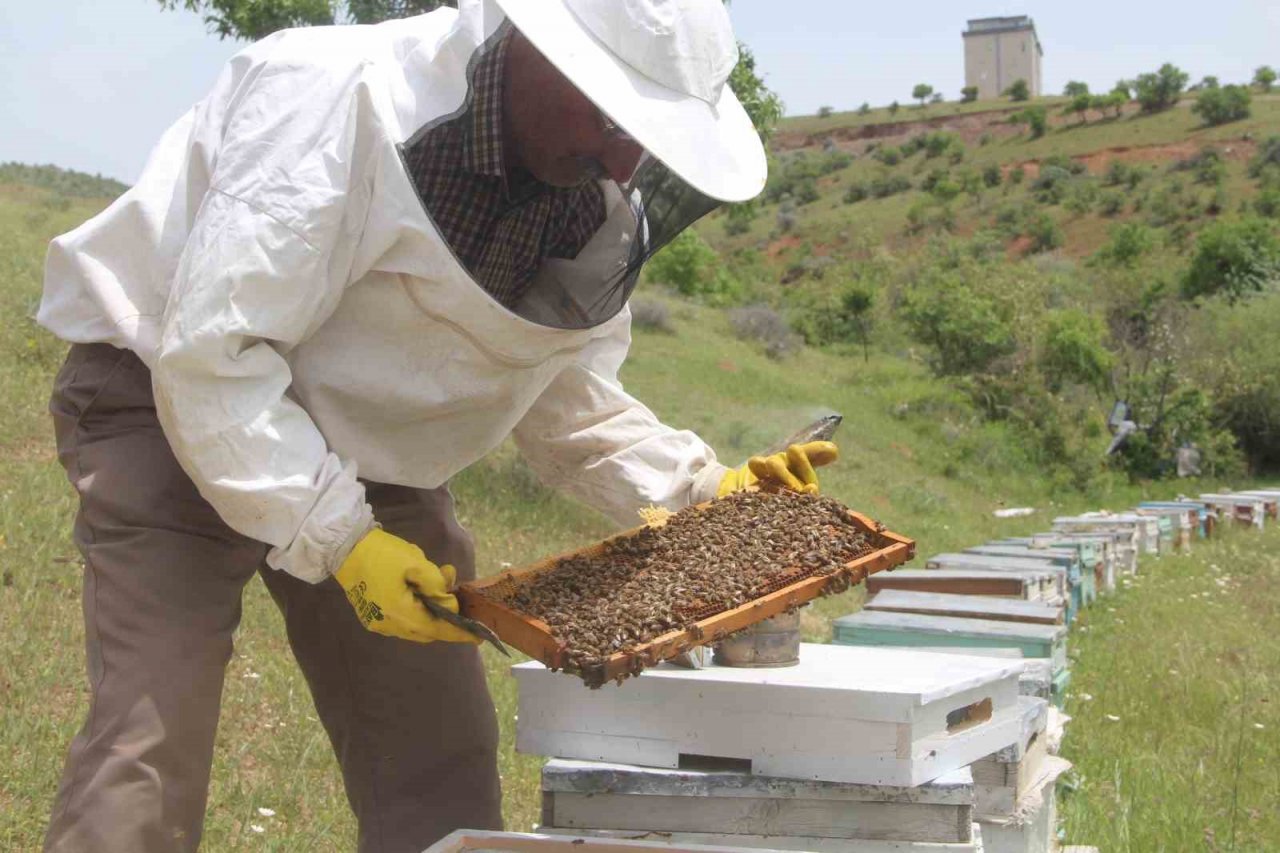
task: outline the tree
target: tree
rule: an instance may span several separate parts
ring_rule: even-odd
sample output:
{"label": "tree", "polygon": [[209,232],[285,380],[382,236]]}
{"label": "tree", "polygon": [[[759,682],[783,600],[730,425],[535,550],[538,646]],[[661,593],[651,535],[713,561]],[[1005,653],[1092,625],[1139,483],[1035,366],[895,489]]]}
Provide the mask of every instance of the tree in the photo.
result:
{"label": "tree", "polygon": [[863,102],[861,106],[857,110],[858,115],[863,116],[869,115],[872,110],[868,102]]}
{"label": "tree", "polygon": [[1027,124],[1032,139],[1038,139],[1044,136],[1047,130],[1048,117],[1045,107],[1036,105],[1028,107],[1012,116],[1009,122],[1017,124]]}
{"label": "tree", "polygon": [[1124,108],[1129,103],[1129,98],[1126,93],[1117,90],[1110,93],[1102,98],[1105,108],[1114,110],[1115,118],[1120,118]]}
{"label": "tree", "polygon": [[1029,85],[1025,79],[1019,79],[1012,84],[1004,93],[1011,98],[1011,100],[1017,102],[1028,101],[1031,95]]}
{"label": "tree", "polygon": [[1133,98],[1133,93],[1137,85],[1132,81],[1122,79],[1117,81],[1111,92],[1121,94],[1127,102]]}
{"label": "tree", "polygon": [[1207,75],[1202,80],[1198,87],[1201,89],[1215,89],[1220,88],[1220,81],[1218,77],[1213,75]]}
{"label": "tree", "polygon": [[1165,63],[1158,72],[1142,74],[1136,80],[1136,96],[1144,112],[1150,113],[1168,109],[1177,104],[1189,80],[1189,75],[1170,63]]}
{"label": "tree", "polygon": [[835,112],[831,106],[822,106],[818,109],[817,116],[819,118],[829,118]]}
{"label": "tree", "polygon": [[1087,83],[1076,81],[1071,81],[1066,84],[1064,91],[1064,96],[1074,99],[1082,95],[1088,95],[1090,91]]}
{"label": "tree", "polygon": [[1277,73],[1272,67],[1264,65],[1256,69],[1253,84],[1259,88],[1265,93],[1270,92],[1277,79]]}
{"label": "tree", "polygon": [[1087,91],[1076,95],[1064,108],[1062,113],[1065,115],[1073,112],[1077,114],[1082,124],[1087,122],[1087,111],[1094,106],[1094,98]]}
{"label": "tree", "polygon": [[889,105],[888,109],[891,116],[896,115],[900,108],[899,102],[895,100]]}
{"label": "tree", "polygon": [[979,94],[979,89],[975,86],[966,86],[961,91],[961,103],[971,103],[977,101]]}
{"label": "tree", "polygon": [[1229,85],[1218,89],[1205,89],[1198,94],[1196,103],[1192,107],[1192,112],[1201,116],[1207,126],[1216,126],[1248,118],[1251,114],[1251,94],[1246,86]]}
{"label": "tree", "polygon": [[1188,299],[1224,294],[1229,301],[1233,302],[1251,293],[1262,291],[1280,278],[1280,240],[1269,222],[1255,217],[1235,221],[1219,221],[1208,226],[1199,236],[1191,264],[1182,282],[1182,295]]}
{"label": "tree", "polygon": [[846,320],[854,326],[864,351],[864,363],[869,362],[869,336],[872,322],[871,311],[874,305],[875,293],[867,284],[859,280],[855,280],[844,288],[841,298],[841,308]]}
{"label": "tree", "polygon": [[442,6],[455,5],[447,0],[346,0],[340,3],[324,0],[209,0],[158,0],[163,9],[170,10],[181,8],[201,14],[207,26],[222,39],[258,40],[282,28],[347,23],[366,24],[425,13]]}
{"label": "tree", "polygon": [[923,108],[927,99],[935,92],[931,85],[921,83],[915,86],[913,90],[912,97],[920,101],[921,108]]}

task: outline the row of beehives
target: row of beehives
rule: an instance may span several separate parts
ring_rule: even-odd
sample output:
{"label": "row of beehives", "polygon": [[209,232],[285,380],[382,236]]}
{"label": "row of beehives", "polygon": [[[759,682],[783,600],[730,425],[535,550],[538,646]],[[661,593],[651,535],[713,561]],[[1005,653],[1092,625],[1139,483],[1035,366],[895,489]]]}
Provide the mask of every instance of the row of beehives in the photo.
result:
{"label": "row of beehives", "polygon": [[995,542],[929,559],[924,570],[902,569],[868,579],[870,598],[863,611],[836,621],[834,645],[802,645],[799,664],[786,669],[660,666],[623,685],[585,692],[578,680],[530,662],[513,668],[520,689],[516,749],[552,758],[541,771],[543,811],[539,834],[497,838],[469,832],[449,838],[433,849],[578,850],[711,850],[930,851],[937,853],[995,853],[1057,850],[1055,783],[1070,765],[1056,755],[1067,718],[1059,712],[1069,677],[1065,636],[1078,611],[1137,571],[1140,555],[1190,548],[1193,537],[1208,536],[1223,517],[1260,527],[1280,496],[1280,491],[1249,496],[1204,496],[1198,501],[1145,504],[1126,514],[1097,513],[1055,520],[1053,532]]}

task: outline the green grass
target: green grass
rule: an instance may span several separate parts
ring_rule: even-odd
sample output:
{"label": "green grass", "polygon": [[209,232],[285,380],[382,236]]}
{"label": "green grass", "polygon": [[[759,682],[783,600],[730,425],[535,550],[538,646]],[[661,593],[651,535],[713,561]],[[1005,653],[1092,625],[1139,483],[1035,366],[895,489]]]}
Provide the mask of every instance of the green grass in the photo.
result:
{"label": "green grass", "polygon": [[[1202,485],[1113,486],[1098,496],[1056,495],[1002,427],[976,421],[962,396],[909,359],[874,351],[871,360],[809,349],[781,363],[766,358],[756,345],[733,339],[723,312],[671,299],[674,334],[640,331],[622,377],[628,388],[670,423],[699,431],[730,462],[737,462],[828,409],[843,412],[842,463],[822,473],[825,491],[919,541],[922,555],[1044,528],[1053,514],[1099,505],[1126,506],[1145,496],[1164,497]],[[75,504],[54,456],[44,399],[64,348],[30,321],[39,295],[41,261],[47,240],[93,213],[93,207],[35,190],[0,188],[0,389],[8,403],[0,413],[0,703],[0,850],[34,850],[40,842],[67,743],[81,721],[86,704],[79,597],[80,565],[68,534]],[[229,667],[206,825],[205,849],[348,850],[355,833],[333,757],[286,643],[280,619],[260,583],[250,583],[235,656]],[[1150,797],[1168,811],[1201,811],[1219,828],[1230,785],[1220,761],[1197,768],[1204,750],[1162,748],[1171,763],[1157,775],[1142,773],[1138,783],[1110,771],[1120,761],[1127,768],[1131,745],[1108,739],[1118,728],[1090,714],[1118,708],[1123,721],[1134,715],[1140,689],[1163,669],[1135,668],[1122,658],[1155,654],[1145,646],[1121,653],[1104,638],[1122,629],[1096,609],[1088,633],[1077,640],[1079,689],[1116,699],[1079,708],[1068,741],[1084,775],[1084,788],[1067,805],[1068,829],[1083,836],[1122,811],[1136,818]],[[508,445],[455,481],[461,516],[477,535],[482,574],[590,542],[611,531],[594,513],[543,489]],[[1275,617],[1275,593],[1262,584],[1238,592],[1253,621],[1228,624],[1226,607],[1184,609],[1181,633],[1207,646],[1237,649],[1258,672],[1279,672],[1275,642],[1260,628]],[[503,732],[500,755],[508,827],[527,831],[539,817],[538,759],[512,751],[516,693],[504,659],[483,651]],[[1218,704],[1232,713],[1193,719],[1170,707],[1161,722],[1171,742],[1216,743],[1225,752],[1237,741],[1239,707],[1224,693]],[[1125,631],[1168,617],[1160,603],[1177,588],[1175,572],[1191,572],[1195,562],[1156,569],[1143,585],[1108,603],[1131,621]],[[830,619],[858,607],[859,591],[816,603],[803,622],[808,640],[827,639]],[[1241,580],[1262,542],[1242,535],[1209,554]],[[1227,669],[1181,667],[1210,697],[1231,680]],[[1242,802],[1257,807],[1275,794],[1274,778],[1251,772]],[[1037,506],[1034,517],[1001,521],[990,515],[1000,504]],[[1274,754],[1274,742],[1250,735],[1247,764]],[[1273,817],[1256,818],[1248,831],[1280,844]],[[1213,774],[1213,784],[1195,786],[1194,801],[1185,781],[1197,772]],[[1249,695],[1266,696],[1267,684],[1260,680]],[[1125,783],[1113,792],[1104,787],[1113,776]],[[275,809],[275,817],[261,817],[257,808]]]}
{"label": "green grass", "polygon": [[1280,532],[1274,526],[1264,535],[1241,531],[1210,547],[1197,547],[1190,557],[1172,557],[1144,564],[1140,575],[1115,596],[1090,609],[1072,636],[1073,680],[1064,755],[1073,762],[1076,790],[1065,793],[1059,805],[1068,843],[1095,845],[1106,851],[1209,850],[1269,851],[1280,846],[1280,707],[1280,595]]}

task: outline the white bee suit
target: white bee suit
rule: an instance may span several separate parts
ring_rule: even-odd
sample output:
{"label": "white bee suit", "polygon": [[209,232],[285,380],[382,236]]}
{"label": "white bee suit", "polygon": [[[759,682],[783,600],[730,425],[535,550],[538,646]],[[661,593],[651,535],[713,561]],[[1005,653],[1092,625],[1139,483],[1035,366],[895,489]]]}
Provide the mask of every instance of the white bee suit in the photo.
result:
{"label": "white bee suit", "polygon": [[665,426],[619,385],[617,374],[630,344],[629,314],[619,298],[610,315],[582,328],[560,328],[553,318],[585,313],[591,271],[618,265],[608,247],[623,251],[644,233],[635,193],[606,186],[609,215],[599,239],[573,261],[549,263],[518,314],[497,303],[467,274],[433,225],[404,167],[398,147],[423,127],[458,114],[466,105],[468,63],[505,20],[492,0],[462,0],[461,8],[374,26],[288,30],[251,46],[230,61],[212,92],[165,133],[136,185],[104,212],[51,244],[39,322],[66,340],[132,349],[151,370],[157,411],[174,453],[201,493],[234,530],[271,546],[268,563],[312,583],[326,578],[374,523],[360,479],[424,488],[436,488],[514,435],[525,457],[544,479],[626,524],[648,503],[675,508],[712,496],[725,469],[697,435]]}

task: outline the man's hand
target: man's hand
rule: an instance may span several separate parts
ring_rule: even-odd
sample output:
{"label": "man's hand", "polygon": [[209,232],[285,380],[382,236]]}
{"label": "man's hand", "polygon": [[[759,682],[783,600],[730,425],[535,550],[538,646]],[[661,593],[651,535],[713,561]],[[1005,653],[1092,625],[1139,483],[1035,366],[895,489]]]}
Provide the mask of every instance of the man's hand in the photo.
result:
{"label": "man's hand", "polygon": [[379,529],[374,529],[360,540],[334,576],[346,592],[348,599],[364,627],[376,633],[423,643],[439,640],[450,642],[478,644],[480,639],[468,632],[432,616],[414,596],[414,589],[456,613],[458,609],[457,599],[448,591],[455,584],[455,570],[450,564],[438,567],[427,559],[421,549],[409,542]]}
{"label": "man's hand", "polygon": [[742,468],[730,470],[721,481],[717,493],[718,497],[750,488],[775,489],[783,488],[802,493],[817,494],[819,490],[816,468],[838,460],[838,447],[831,441],[815,441],[804,444],[792,444],[786,451],[766,456],[752,457]]}

